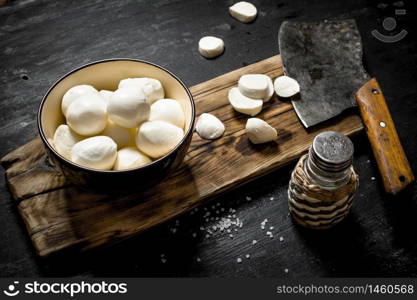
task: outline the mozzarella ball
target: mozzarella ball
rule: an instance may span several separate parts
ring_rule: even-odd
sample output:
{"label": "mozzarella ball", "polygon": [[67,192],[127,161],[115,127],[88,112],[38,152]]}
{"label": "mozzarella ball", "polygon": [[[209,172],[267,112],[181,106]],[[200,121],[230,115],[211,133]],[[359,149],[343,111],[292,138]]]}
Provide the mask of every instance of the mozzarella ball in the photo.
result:
{"label": "mozzarella ball", "polygon": [[136,138],[136,144],[139,150],[143,152],[152,158],[159,158],[165,155],[177,146],[178,143],[183,139],[184,133],[182,129],[176,126],[166,122],[162,121],[150,121],[142,124],[138,130]]}
{"label": "mozzarella ball", "polygon": [[120,88],[129,87],[140,88],[142,91],[149,105],[150,105],[157,100],[164,98],[165,95],[163,86],[159,80],[151,78],[128,78],[120,81],[118,86],[120,90]]}
{"label": "mozzarella ball", "polygon": [[216,139],[222,136],[225,130],[225,127],[223,123],[215,116],[211,114],[207,113],[202,113],[204,114],[201,114],[196,124],[196,130],[200,137],[204,139]]}
{"label": "mozzarella ball", "polygon": [[252,116],[254,116],[259,113],[262,109],[263,104],[263,100],[259,100],[252,98],[247,97],[240,93],[239,89],[235,87],[229,90],[228,97],[230,103],[235,110],[242,113]]}
{"label": "mozzarella ball", "polygon": [[66,116],[68,107],[74,100],[80,96],[91,93],[97,93],[97,91],[93,86],[89,85],[78,85],[69,89],[64,95],[62,99],[61,106],[62,111],[65,116]]}
{"label": "mozzarella ball", "polygon": [[146,165],[152,162],[152,160],[147,156],[139,151],[134,147],[127,147],[120,149],[117,153],[117,157],[115,163],[113,167],[114,170],[124,170],[128,169],[135,168]]}
{"label": "mozzarella ball", "polygon": [[55,132],[54,135],[52,143],[56,151],[63,156],[68,159],[71,159],[71,150],[74,145],[78,142],[83,139],[83,137],[79,135],[72,130],[71,130],[69,126],[64,124],[59,126],[58,127]]}
{"label": "mozzarella ball", "polygon": [[110,96],[113,94],[113,91],[105,90],[100,90],[99,93],[105,101],[106,103],[106,107],[108,104]]}
{"label": "mozzarella ball", "polygon": [[152,121],[156,120],[165,121],[174,125],[180,128],[184,128],[185,122],[185,115],[181,105],[178,101],[171,99],[162,99],[158,100],[151,105],[150,111],[150,115],[149,120]]}
{"label": "mozzarella ball", "polygon": [[267,95],[268,85],[268,76],[261,74],[248,74],[240,77],[238,82],[238,86],[239,90],[244,96],[257,99],[262,99]]}
{"label": "mozzarella ball", "polygon": [[124,87],[117,90],[110,96],[108,105],[107,110],[109,118],[112,121],[116,124],[120,126],[128,128],[132,128],[136,127],[141,123],[145,121],[149,118],[150,108],[141,89],[137,88],[129,87]]}
{"label": "mozzarella ball", "polygon": [[259,144],[273,141],[277,139],[277,133],[276,129],[271,126],[266,122],[258,118],[249,118],[247,121],[245,129],[246,133],[247,134],[250,141],[254,144]]}
{"label": "mozzarella ball", "polygon": [[274,86],[271,78],[270,77],[265,75],[267,77],[267,81],[268,87],[265,96],[262,98],[264,102],[265,102],[269,101],[272,97],[274,93]]}
{"label": "mozzarella ball", "polygon": [[101,96],[97,93],[91,93],[80,96],[75,100],[71,103],[67,110],[67,124],[76,132],[81,135],[88,136],[94,135],[99,133],[105,128],[107,121],[106,105]]}
{"label": "mozzarella ball", "polygon": [[75,163],[87,167],[100,170],[110,170],[113,166],[116,160],[117,156],[117,146],[115,142],[110,138],[106,136],[95,136],[83,140],[75,144],[72,149],[71,154],[71,160]]}
{"label": "mozzarella ball", "polygon": [[245,1],[240,1],[242,2],[235,3],[233,6],[229,7],[229,11],[230,15],[241,22],[246,23],[248,23],[252,21],[256,18],[257,14],[257,10],[255,6],[254,5],[250,3]]}
{"label": "mozzarella ball", "polygon": [[126,146],[134,144],[134,135],[133,130],[128,128],[122,127],[109,120],[108,120],[107,124],[105,128],[100,134],[100,135],[107,136],[111,138],[115,141],[118,146],[118,149],[122,148]]}
{"label": "mozzarella ball", "polygon": [[201,55],[207,58],[212,58],[216,57],[220,55],[224,52],[224,43],[222,39],[215,37],[211,36],[207,36],[202,38],[199,40],[199,48],[198,48]]}
{"label": "mozzarella ball", "polygon": [[290,77],[284,75],[284,76],[277,77],[274,82],[274,89],[278,96],[286,98],[291,97],[300,92],[300,87],[297,81],[294,79]]}

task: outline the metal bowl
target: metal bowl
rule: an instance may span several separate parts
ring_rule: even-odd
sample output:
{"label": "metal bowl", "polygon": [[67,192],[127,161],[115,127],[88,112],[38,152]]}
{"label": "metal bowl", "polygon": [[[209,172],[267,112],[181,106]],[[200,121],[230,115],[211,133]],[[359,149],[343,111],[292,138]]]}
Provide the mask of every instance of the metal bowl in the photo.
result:
{"label": "metal bowl", "polygon": [[[179,78],[164,68],[153,63],[141,60],[121,58],[123,59],[110,59],[93,62],[82,66],[68,73],[53,84],[44,97],[40,105],[38,113],[38,127],[41,138],[45,145],[50,158],[53,164],[61,169],[67,180],[88,189],[110,191],[119,191],[128,188],[141,189],[159,180],[170,171],[178,167],[182,162],[191,142],[195,120],[195,105],[191,92]],[[147,165],[141,167],[118,171],[105,171],[89,168],[75,163],[65,158],[56,151],[52,144],[54,132],[59,125],[65,123],[65,118],[61,111],[61,101],[63,96],[68,89],[76,85],[87,84],[94,86],[98,90],[116,90],[120,80],[134,77],[148,77],[160,80],[165,90],[165,97],[176,99],[181,103],[186,116],[185,135],[178,145],[169,153]]]}

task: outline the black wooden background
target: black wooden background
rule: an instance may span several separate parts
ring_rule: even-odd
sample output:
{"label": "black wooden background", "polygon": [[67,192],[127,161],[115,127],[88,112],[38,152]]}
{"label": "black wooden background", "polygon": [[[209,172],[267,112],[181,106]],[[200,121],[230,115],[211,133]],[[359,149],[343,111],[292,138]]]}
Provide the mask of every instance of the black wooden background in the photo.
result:
{"label": "black wooden background", "polygon": [[[181,1],[169,0],[147,1],[69,1],[15,0],[0,8],[0,156],[37,136],[36,119],[37,109],[43,94],[56,79],[73,68],[94,60],[115,57],[141,58],[157,63],[174,72],[190,86],[237,68],[278,54],[277,33],[281,22],[287,19],[316,19],[353,17],[357,20],[364,42],[364,59],[367,70],[378,78],[388,102],[400,136],[413,168],[417,173],[417,83],[416,10],[411,6],[413,1],[398,2],[357,0],[347,1],[314,1],[308,0],[252,1],[258,8],[258,18],[253,24],[242,24],[228,16],[228,7],[235,1]],[[354,139],[356,149],[354,165],[360,176],[360,186],[351,214],[343,224],[329,231],[315,232],[295,227],[288,215],[286,189],[293,164],[216,200],[227,209],[233,207],[244,225],[231,239],[226,232],[207,237],[199,228],[206,225],[203,216],[204,208],[115,246],[86,254],[41,260],[36,256],[5,185],[4,176],[0,173],[0,276],[206,276],[229,277],[332,276],[417,276],[417,189],[415,184],[396,198],[384,195],[382,184],[365,133]],[[214,60],[205,60],[197,51],[198,40],[205,35],[214,35],[225,39],[226,53]],[[402,40],[392,44],[380,42],[370,34],[373,29],[389,34],[382,26],[383,19],[394,15],[398,26],[392,33],[405,29],[409,34]],[[266,217],[269,221],[267,227],[273,226],[274,239],[268,238],[259,225]],[[403,5],[407,15],[395,17],[395,9]],[[259,242],[254,246],[250,245],[253,239]],[[236,263],[239,256],[243,263]]]}

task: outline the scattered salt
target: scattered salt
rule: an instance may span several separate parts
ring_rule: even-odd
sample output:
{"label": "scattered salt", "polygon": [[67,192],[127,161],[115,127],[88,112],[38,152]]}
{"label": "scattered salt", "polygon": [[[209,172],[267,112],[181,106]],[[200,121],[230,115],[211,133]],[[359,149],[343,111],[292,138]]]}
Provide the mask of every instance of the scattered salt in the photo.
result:
{"label": "scattered salt", "polygon": [[241,258],[237,258],[237,263],[241,263],[242,261],[242,259]]}
{"label": "scattered salt", "polygon": [[246,254],[246,256],[245,256],[248,260],[250,258],[250,254]]}

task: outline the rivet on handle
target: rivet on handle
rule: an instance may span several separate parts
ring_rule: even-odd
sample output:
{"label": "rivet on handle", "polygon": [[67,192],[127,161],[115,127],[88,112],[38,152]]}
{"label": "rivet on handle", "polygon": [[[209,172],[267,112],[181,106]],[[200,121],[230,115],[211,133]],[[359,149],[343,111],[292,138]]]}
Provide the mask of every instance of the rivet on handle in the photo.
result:
{"label": "rivet on handle", "polygon": [[386,127],[386,123],[382,121],[378,124],[382,127]]}
{"label": "rivet on handle", "polygon": [[372,89],[372,93],[375,94],[379,94],[379,91],[376,89]]}

